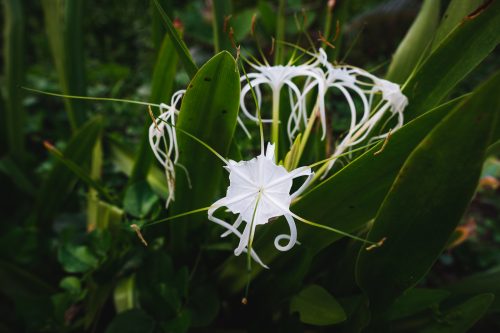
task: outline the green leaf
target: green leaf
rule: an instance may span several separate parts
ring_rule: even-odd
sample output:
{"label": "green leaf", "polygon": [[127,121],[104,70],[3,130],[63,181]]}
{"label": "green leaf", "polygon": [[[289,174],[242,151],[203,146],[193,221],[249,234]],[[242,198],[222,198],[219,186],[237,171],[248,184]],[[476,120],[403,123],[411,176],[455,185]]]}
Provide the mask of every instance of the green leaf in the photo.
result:
{"label": "green leaf", "polygon": [[[113,199],[111,196],[103,186],[91,177],[91,176],[87,171],[83,169],[77,164],[63,154],[56,148],[50,145],[51,144],[46,144],[47,150],[61,163],[74,173],[75,175],[107,200],[113,203]],[[99,143],[97,139],[97,141],[97,146]]]}
{"label": "green leaf", "polygon": [[[278,5],[278,11],[273,13],[276,17],[276,24],[275,39],[278,41],[282,41],[286,40],[285,34],[285,30],[286,16],[285,17],[286,0],[279,0]],[[278,43],[275,46],[274,61],[274,65],[280,65],[284,64],[284,46],[282,43]]]}
{"label": "green leaf", "polygon": [[495,295],[495,300],[489,309],[492,311],[500,312],[500,265],[487,271],[472,275],[450,285],[445,287],[448,290],[452,293],[451,300],[458,300],[478,294],[483,293],[491,293]]}
{"label": "green leaf", "polygon": [[[71,192],[78,178],[65,164],[61,162],[55,163],[48,176],[43,183],[40,189],[36,205],[36,217],[39,224],[47,225],[55,215],[62,205],[66,196]],[[93,148],[102,130],[102,118],[96,117],[88,122],[79,130],[74,135],[68,143],[63,153],[66,159],[71,161],[78,166],[84,166],[90,161],[92,154]]]}
{"label": "green leaf", "polygon": [[146,333],[150,333],[154,332],[155,326],[155,322],[147,313],[142,310],[138,309],[134,309],[119,314],[119,315],[114,318],[107,328],[105,332],[108,333],[135,333],[139,332]]}
{"label": "green leaf", "polygon": [[115,288],[113,296],[115,308],[117,313],[121,313],[125,311],[133,309],[135,305],[135,274],[122,278],[117,284]]}
{"label": "green leaf", "polygon": [[290,312],[298,312],[303,323],[320,326],[332,325],[344,321],[346,318],[346,314],[340,305],[333,296],[328,293],[325,289],[317,285],[310,285],[304,289],[297,295],[292,298],[290,306]]}
{"label": "green leaf", "polygon": [[[92,211],[94,224],[88,225],[87,228],[88,231],[97,230],[104,230],[109,228],[118,226],[122,219],[124,213],[122,209],[117,206],[104,202],[98,199],[95,204],[95,211]],[[89,210],[87,214],[90,214]]]}
{"label": "green leaf", "polygon": [[[73,95],[86,96],[85,70],[83,44],[82,20],[84,0],[43,0],[42,5],[45,21],[46,29],[61,89],[65,95]],[[83,123],[85,119],[85,105],[83,100],[71,99],[64,99],[69,122],[73,131],[76,131]]]}
{"label": "green leaf", "polygon": [[458,27],[462,20],[464,20],[467,15],[471,13],[486,1],[482,0],[452,0],[448,6],[445,12],[437,30],[433,42],[433,49],[436,49],[439,45],[454,29]]}
{"label": "green leaf", "polygon": [[[110,145],[111,159],[115,167],[120,171],[129,176],[131,175],[133,169],[134,159],[134,155],[132,149],[128,146],[122,144],[116,140],[111,139],[109,142]],[[147,173],[146,180],[156,194],[157,194],[163,198],[166,198],[168,194],[165,175],[156,165],[152,165]]]}
{"label": "green leaf", "polygon": [[438,304],[449,296],[450,292],[443,290],[435,289],[418,288],[410,290],[397,299],[389,312],[389,316],[390,320],[396,320],[413,315]]}
{"label": "green leaf", "polygon": [[[229,39],[229,26],[225,22],[226,17],[232,14],[231,1],[229,0],[220,0],[212,2],[212,22],[214,45],[214,50],[216,54],[222,50],[231,50],[231,42]],[[223,30],[226,29],[226,31]]]}
{"label": "green leaf", "polygon": [[59,286],[66,291],[72,294],[76,295],[80,294],[81,290],[81,284],[80,279],[74,276],[68,276],[64,278],[60,282]]}
{"label": "green leaf", "polygon": [[70,273],[81,273],[86,272],[92,269],[97,268],[98,263],[98,259],[91,253],[88,247],[81,245],[79,246],[71,244],[65,244],[59,248],[58,253],[58,259],[61,264],[65,270]]}
{"label": "green leaf", "polygon": [[468,332],[471,327],[482,317],[495,297],[491,294],[482,294],[471,298],[465,302],[445,312],[436,319],[438,320],[418,332],[422,333],[463,333]]}
{"label": "green leaf", "polygon": [[126,212],[136,217],[141,218],[146,216],[150,211],[154,205],[158,201],[158,197],[154,193],[146,182],[142,181],[143,182],[138,182],[131,185],[126,190],[123,202],[123,207]]}
{"label": "green leaf", "polygon": [[27,174],[20,168],[18,163],[15,160],[8,156],[0,159],[0,172],[4,173],[17,187],[26,193],[30,195],[35,195],[36,190],[31,180]]}
{"label": "green leaf", "polygon": [[357,263],[357,282],[368,296],[372,308],[382,311],[389,305],[404,291],[417,284],[430,268],[445,246],[466,208],[476,188],[483,162],[484,156],[500,106],[500,98],[494,96],[500,85],[500,72],[480,87],[472,96],[455,108],[453,112],[440,122],[413,151],[404,164],[378,212],[368,238],[373,241],[386,240],[383,246],[369,251],[362,248]]}
{"label": "green leaf", "polygon": [[423,3],[419,13],[406,35],[398,47],[394,55],[385,79],[398,83],[403,83],[410,75],[417,65],[427,53],[426,50],[432,41],[432,38],[437,27],[439,19],[440,1],[436,0],[426,0]]}
{"label": "green leaf", "polygon": [[9,153],[17,162],[21,162],[25,156],[25,145],[24,124],[26,120],[23,104],[23,94],[20,88],[23,84],[25,78],[24,61],[24,56],[25,26],[23,8],[23,2],[18,0],[7,0],[3,1],[4,13],[4,34],[3,47],[4,73],[5,77],[2,89],[4,94],[4,100],[5,108],[0,111],[1,117],[1,130]]}
{"label": "green leaf", "polygon": [[180,37],[177,31],[172,22],[163,9],[157,0],[153,0],[156,7],[158,11],[163,19],[167,32],[171,39],[174,47],[177,52],[180,59],[189,77],[193,78],[196,73],[198,69],[193,60],[189,51],[187,47]]}
{"label": "green leaf", "polygon": [[[420,142],[430,130],[437,123],[457,105],[464,98],[447,103],[425,114],[406,125],[392,135],[383,152],[375,156],[374,153],[381,149],[382,144],[378,144],[353,161],[344,168],[305,194],[297,203],[292,206],[292,211],[304,218],[348,232],[354,232],[367,224],[375,215],[397,174],[409,154]],[[264,262],[269,265],[277,256],[284,257],[291,263],[296,259],[289,253],[278,252],[274,247],[274,236],[289,231],[285,229],[286,224],[282,219],[265,226],[268,230],[264,236],[258,235],[254,246]],[[333,242],[341,238],[340,235],[297,223],[297,231],[303,247],[307,247],[313,256]],[[221,276],[227,288],[235,293],[245,286],[246,277],[242,276],[241,269],[237,269],[238,261],[235,257],[230,260],[225,266]],[[256,267],[254,273],[260,272],[262,268]]]}
{"label": "green leaf", "polygon": [[23,298],[35,295],[39,296],[42,295],[47,296],[56,291],[55,288],[44,281],[40,279],[40,277],[30,271],[3,260],[0,260],[0,292],[6,295],[12,299]]}
{"label": "green leaf", "polygon": [[[100,201],[98,197],[99,191],[91,186],[90,187],[87,194],[87,230],[93,230],[98,223],[99,216],[98,216]],[[103,161],[102,137],[100,136],[97,141],[93,149],[89,177],[92,182],[94,182],[100,186],[99,182],[101,178]]]}
{"label": "green leaf", "polygon": [[[156,51],[159,51],[160,49],[166,33],[167,32],[162,21],[162,17],[156,8],[156,6],[153,1],[151,1],[152,23],[152,37],[153,45]],[[172,10],[171,1],[169,0],[160,0],[159,3],[161,7],[165,9],[166,12],[170,12]]]}
{"label": "green leaf", "polygon": [[[175,212],[181,213],[207,206],[214,202],[219,188],[224,164],[206,148],[181,131],[189,133],[207,144],[222,156],[227,156],[235,129],[239,103],[240,84],[238,70],[235,60],[227,51],[223,51],[212,58],[200,68],[196,75],[190,83],[182,102],[177,124],[177,134],[179,150],[179,164],[186,167],[193,188],[189,188],[184,170],[177,168],[175,201],[173,207]],[[183,248],[187,241],[185,231],[186,224],[181,221],[172,225],[173,230],[177,230],[172,234],[173,246]],[[197,217],[191,217],[189,221],[195,221]]]}
{"label": "green leaf", "polygon": [[458,83],[466,77],[496,46],[500,40],[500,31],[498,23],[500,19],[500,1],[492,1],[474,16],[464,19],[461,23],[439,46],[426,60],[406,84],[403,91],[409,99],[409,104],[405,112],[405,120],[411,119],[434,107],[447,96]]}

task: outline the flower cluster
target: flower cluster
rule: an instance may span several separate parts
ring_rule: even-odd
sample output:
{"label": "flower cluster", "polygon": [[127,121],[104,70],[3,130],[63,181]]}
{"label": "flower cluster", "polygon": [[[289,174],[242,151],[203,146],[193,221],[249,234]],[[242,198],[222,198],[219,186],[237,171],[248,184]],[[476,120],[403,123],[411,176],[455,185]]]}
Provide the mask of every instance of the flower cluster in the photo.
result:
{"label": "flower cluster", "polygon": [[[261,123],[272,123],[272,140],[264,153],[262,128],[261,132],[261,154],[250,160],[237,162],[219,157],[225,164],[225,168],[229,173],[230,184],[225,197],[218,200],[208,208],[208,219],[226,229],[221,238],[233,234],[239,238],[239,243],[234,252],[236,256],[246,252],[263,267],[267,267],[252,248],[256,227],[266,224],[271,220],[283,216],[288,223],[290,234],[277,235],[274,244],[279,251],[288,251],[298,242],[295,219],[311,224],[316,224],[301,218],[290,211],[291,202],[306,189],[313,179],[314,174],[309,166],[299,167],[292,165],[285,165],[288,169],[278,164],[277,157],[280,94],[283,88],[288,89],[291,111],[287,124],[287,133],[291,144],[299,132],[303,133],[301,145],[303,149],[313,123],[319,118],[322,129],[322,140],[328,131],[326,111],[326,101],[331,90],[337,90],[348,105],[350,113],[350,122],[348,131],[337,144],[330,158],[326,160],[320,172],[324,178],[336,162],[338,156],[348,153],[354,147],[364,142],[384,138],[393,130],[400,128],[404,122],[403,111],[409,102],[397,84],[381,79],[362,69],[346,65],[338,66],[330,63],[324,50],[320,49],[309,61],[299,65],[293,64],[271,66],[251,64],[253,71],[241,77],[242,86],[240,104],[242,113],[249,119]],[[160,104],[161,115],[152,123],[149,132],[150,143],[156,157],[164,167],[169,191],[167,205],[175,199],[175,165],[180,166],[188,173],[183,166],[178,164],[178,150],[176,138],[175,121],[179,112],[177,106],[185,91],[181,90],[174,94],[170,105]],[[272,93],[272,119],[261,119],[260,110],[263,99],[263,86],[268,86]],[[215,216],[216,211],[224,207],[237,216],[233,225]],[[254,113],[246,106],[246,98],[251,92],[257,107]],[[297,191],[291,192],[294,180],[300,177],[307,177]],[[306,106],[308,96],[316,96],[315,107],[310,112]],[[385,125],[392,120],[393,128],[387,131]],[[299,150],[294,162],[299,163],[301,151]],[[242,121],[238,116],[238,122],[247,133]]]}
{"label": "flower cluster", "polygon": [[[252,88],[256,93],[258,109],[261,105],[262,95],[260,86],[266,84],[271,88],[273,103],[279,103],[280,92],[283,87],[287,86],[289,90],[291,113],[287,125],[287,133],[291,143],[297,133],[306,128],[309,121],[314,120],[318,114],[321,123],[322,131],[322,139],[324,139],[327,131],[326,100],[330,90],[336,90],[340,92],[349,106],[350,114],[350,124],[349,129],[334,151],[332,156],[340,155],[351,148],[365,141],[382,120],[390,121],[393,117],[397,117],[397,121],[392,130],[398,130],[403,124],[403,112],[408,103],[406,96],[402,93],[399,85],[379,78],[365,70],[351,66],[343,65],[335,66],[328,61],[326,53],[323,49],[319,49],[310,62],[302,65],[289,64],[284,66],[274,66],[252,65],[256,72],[241,77],[241,81],[247,83],[242,87],[241,98],[241,108],[243,112],[249,119],[257,121],[257,117],[252,114],[245,105],[245,99]],[[306,107],[306,97],[314,92],[317,93],[316,107],[309,113]],[[298,77],[306,78],[301,87],[292,80]],[[388,132],[372,136],[371,139],[378,139],[386,137]],[[327,169],[323,175],[324,178],[337,159],[332,159]],[[362,106],[360,113],[357,109],[356,98]],[[266,119],[262,122],[270,122],[274,120]],[[376,97],[381,94],[381,98]]]}

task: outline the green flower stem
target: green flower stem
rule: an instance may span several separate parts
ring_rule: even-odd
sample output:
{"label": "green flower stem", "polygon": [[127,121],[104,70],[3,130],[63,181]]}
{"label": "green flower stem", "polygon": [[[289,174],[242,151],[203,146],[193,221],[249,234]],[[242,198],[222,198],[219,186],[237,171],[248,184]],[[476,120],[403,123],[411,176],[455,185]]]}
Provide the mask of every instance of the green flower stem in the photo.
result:
{"label": "green flower stem", "polygon": [[297,156],[293,163],[292,168],[293,169],[297,168],[301,158],[304,151],[309,137],[317,116],[319,105],[317,101],[314,107],[313,111],[309,119],[305,130],[300,141],[300,144]]}
{"label": "green flower stem", "polygon": [[279,116],[280,100],[280,93],[279,89],[273,89],[272,115],[272,129],[271,133],[272,141],[275,145],[275,157],[277,163],[279,159],[279,128],[280,120]]}

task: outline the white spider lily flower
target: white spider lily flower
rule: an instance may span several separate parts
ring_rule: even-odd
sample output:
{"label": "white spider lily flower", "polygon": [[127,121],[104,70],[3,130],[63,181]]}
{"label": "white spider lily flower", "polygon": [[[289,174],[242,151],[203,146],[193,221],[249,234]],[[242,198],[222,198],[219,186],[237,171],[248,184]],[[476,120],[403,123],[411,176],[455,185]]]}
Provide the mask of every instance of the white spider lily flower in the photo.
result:
{"label": "white spider lily flower", "polygon": [[393,113],[397,114],[402,126],[403,116],[403,112],[408,104],[408,98],[403,94],[399,85],[395,83],[391,82],[387,80],[376,78],[375,83],[374,90],[382,93],[382,99],[388,103]]}
{"label": "white spider lily flower", "polygon": [[[370,105],[372,105],[374,93],[382,93],[382,103],[379,109],[374,112],[367,120],[361,121],[353,128],[351,127],[349,131],[344,138],[336,148],[332,156],[341,154],[352,147],[366,140],[368,136],[379,122],[384,118],[388,110],[392,113],[388,120],[397,115],[397,122],[391,130],[393,131],[397,130],[403,126],[404,118],[403,112],[408,104],[408,98],[402,93],[399,85],[390,81],[378,78],[373,75],[365,72],[364,76],[372,79],[374,84],[371,92],[370,101]],[[327,176],[328,172],[334,165],[337,159],[332,159],[329,163],[326,171],[321,178],[323,179]],[[388,132],[383,134],[372,137],[370,140],[377,140],[387,137]]]}
{"label": "white spider lily flower", "polygon": [[[322,128],[322,140],[325,138],[327,129],[326,122],[326,114],[325,101],[326,95],[329,89],[334,88],[340,91],[348,103],[351,115],[351,121],[350,130],[353,130],[358,121],[356,107],[353,96],[351,94],[352,91],[358,96],[363,105],[363,113],[360,122],[364,122],[368,119],[370,111],[370,104],[363,87],[358,86],[359,82],[357,76],[364,74],[364,71],[353,67],[341,66],[334,66],[328,62],[326,52],[320,48],[316,56],[317,60],[316,63],[322,65],[325,69],[319,67],[315,70],[321,78],[320,80],[310,81],[306,82],[301,98],[305,101],[305,96],[311,92],[318,85],[318,98],[317,102],[319,115]],[[291,142],[300,128],[300,120],[303,121],[304,126],[306,126],[308,117],[306,111],[300,115],[292,113],[288,122],[288,135]]]}
{"label": "white spider lily flower", "polygon": [[165,174],[167,179],[168,195],[166,202],[167,209],[171,202],[175,200],[175,180],[176,176],[175,171],[175,165],[179,166],[187,172],[183,166],[177,163],[179,155],[179,151],[176,137],[175,122],[179,112],[177,106],[185,92],[185,90],[179,90],[172,96],[170,105],[161,103],[159,107],[161,112],[160,116],[154,121],[149,128],[149,142],[155,156],[165,169]]}
{"label": "white spider lily flower", "polygon": [[[304,101],[301,97],[302,93],[298,85],[293,80],[299,77],[303,77],[307,80],[318,81],[316,85],[321,86],[321,76],[316,69],[321,60],[317,59],[311,62],[299,65],[291,65],[293,64],[271,66],[269,65],[261,65],[251,64],[251,66],[256,72],[241,76],[240,81],[246,83],[241,90],[240,99],[240,105],[242,113],[253,121],[258,122],[259,120],[256,114],[254,115],[249,111],[245,103],[245,97],[253,89],[256,95],[257,105],[260,109],[262,100],[261,85],[266,85],[270,87],[273,95],[273,99],[279,99],[281,89],[288,86],[292,109],[297,109],[299,114],[305,113],[305,105]],[[272,119],[262,119],[262,122],[267,123],[272,122]]]}
{"label": "white spider lily flower", "polygon": [[[309,167],[301,167],[289,172],[282,166],[276,164],[274,156],[275,146],[269,142],[266,152],[248,161],[237,162],[230,160],[226,163],[225,169],[229,172],[230,183],[226,196],[220,199],[210,206],[208,213],[208,219],[228,229],[220,237],[225,237],[232,233],[240,239],[239,244],[234,252],[237,256],[244,252],[248,252],[254,237],[256,227],[267,223],[272,219],[284,216],[290,228],[290,235],[285,234],[279,235],[275,238],[274,245],[280,251],[290,250],[297,242],[297,232],[294,219],[294,215],[289,208],[292,200],[303,192],[310,182],[314,174]],[[236,221],[232,225],[214,216],[215,211],[225,206],[232,214],[238,214]],[[301,187],[294,192],[290,194],[294,179],[299,177],[307,177]],[[251,248],[251,257],[262,266],[268,268]],[[242,232],[238,230],[244,221],[245,225]],[[288,241],[285,245],[279,244],[283,239]]]}

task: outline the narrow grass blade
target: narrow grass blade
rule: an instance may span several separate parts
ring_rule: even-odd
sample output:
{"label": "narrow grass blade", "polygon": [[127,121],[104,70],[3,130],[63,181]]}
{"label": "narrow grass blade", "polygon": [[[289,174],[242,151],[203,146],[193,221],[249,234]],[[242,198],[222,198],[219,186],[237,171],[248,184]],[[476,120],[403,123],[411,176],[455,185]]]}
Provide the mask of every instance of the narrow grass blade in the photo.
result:
{"label": "narrow grass blade", "polygon": [[[83,0],[76,0],[72,1],[62,0],[42,0],[42,6],[44,13],[46,29],[61,89],[65,95],[78,95],[83,96],[86,94],[85,85],[85,67],[83,57],[83,35],[82,30]],[[84,102],[81,100],[73,100],[65,99],[64,101],[69,123],[74,132],[82,125],[85,120],[85,115]]]}
{"label": "narrow grass blade", "polygon": [[[75,162],[68,158],[56,148],[49,143],[45,142],[45,147],[57,160],[74,173],[78,178],[86,183],[90,187],[94,190],[104,198],[110,202],[113,202],[114,200],[104,187],[102,187],[94,178],[93,180],[92,174],[83,169],[77,164]],[[99,139],[96,140],[96,145],[99,150]],[[94,149],[95,152],[95,146]]]}
{"label": "narrow grass blade", "polygon": [[[89,183],[89,189],[87,195],[87,230],[89,231],[94,230],[98,222],[99,216],[99,190],[95,188]],[[98,181],[99,182],[101,178],[101,173],[103,161],[102,140],[101,135],[97,140],[93,150],[90,169],[89,178],[94,181],[99,185]]]}
{"label": "narrow grass blade", "polygon": [[25,75],[24,62],[24,46],[25,38],[24,34],[25,26],[23,8],[23,2],[18,0],[3,0],[4,16],[4,47],[3,51],[4,61],[5,84],[4,89],[5,94],[4,99],[5,107],[0,111],[2,124],[1,125],[3,139],[6,145],[6,149],[9,153],[16,161],[21,162],[25,156],[25,146],[24,123],[26,118],[23,106],[23,93],[20,88],[23,84]]}
{"label": "narrow grass blade", "polygon": [[225,21],[229,16],[232,12],[231,7],[231,0],[218,0],[212,2],[212,21],[213,37],[214,49],[215,53],[225,50],[230,51],[231,49],[231,42],[228,33],[229,25],[227,25]]}
{"label": "narrow grass blade", "polygon": [[[35,210],[35,216],[41,228],[48,228],[53,218],[62,206],[67,195],[71,192],[78,178],[64,163],[58,161],[52,168],[47,177],[42,184],[38,194]],[[69,141],[63,153],[66,158],[81,168],[88,164],[91,159],[93,149],[102,129],[102,118],[96,117],[85,124],[74,135]]]}
{"label": "narrow grass blade", "polygon": [[189,77],[193,78],[196,73],[198,69],[194,62],[190,53],[187,47],[180,37],[172,22],[161,6],[158,0],[153,0],[156,7],[162,18],[168,33],[171,39],[172,39],[173,45],[177,52],[180,59]]}

